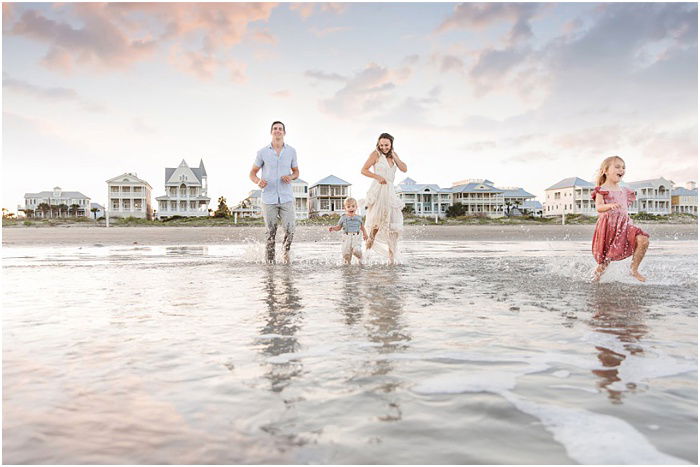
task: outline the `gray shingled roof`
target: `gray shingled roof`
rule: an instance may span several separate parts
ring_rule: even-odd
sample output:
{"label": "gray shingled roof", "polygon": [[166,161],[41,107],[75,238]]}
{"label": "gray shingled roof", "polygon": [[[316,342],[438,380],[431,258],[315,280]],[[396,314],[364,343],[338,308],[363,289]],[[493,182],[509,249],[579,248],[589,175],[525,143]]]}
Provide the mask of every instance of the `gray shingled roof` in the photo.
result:
{"label": "gray shingled roof", "polygon": [[[503,193],[504,190],[499,189],[485,183],[467,183],[469,184],[459,185],[451,188],[452,193]],[[478,188],[481,186],[485,186],[487,188]]]}
{"label": "gray shingled roof", "polygon": [[536,196],[526,191],[522,188],[518,187],[517,189],[513,190],[507,189],[503,189],[504,191],[503,196],[506,197],[530,197],[534,198]]}
{"label": "gray shingled roof", "polygon": [[564,188],[575,187],[595,187],[592,183],[577,177],[570,177],[562,180],[546,189],[547,190]]}
{"label": "gray shingled roof", "polygon": [[[89,197],[79,192],[67,191],[62,191],[60,198],[72,198],[77,199],[81,198],[85,199],[89,199]],[[53,191],[43,191],[38,193],[25,193],[24,198],[48,198],[53,197]]]}
{"label": "gray shingled roof", "polygon": [[312,188],[318,185],[344,185],[348,186],[352,184],[343,180],[333,175],[330,175],[320,180],[310,187],[312,187]]}
{"label": "gray shingled roof", "polygon": [[437,193],[452,193],[452,188],[441,188],[436,184],[406,184],[402,182],[399,186],[398,184],[396,191],[400,193],[406,193],[423,192],[428,189]]}
{"label": "gray shingled roof", "polygon": [[698,192],[697,188],[692,190],[682,187],[677,187],[672,190],[672,195],[683,196],[697,196]]}
{"label": "gray shingled roof", "polygon": [[[183,161],[188,168],[192,171],[197,178],[200,184],[202,184],[203,176],[208,176],[204,167],[203,161],[200,161],[200,166],[195,168],[189,167],[183,158]],[[165,183],[167,184],[169,180],[173,173],[177,168],[165,168]]]}

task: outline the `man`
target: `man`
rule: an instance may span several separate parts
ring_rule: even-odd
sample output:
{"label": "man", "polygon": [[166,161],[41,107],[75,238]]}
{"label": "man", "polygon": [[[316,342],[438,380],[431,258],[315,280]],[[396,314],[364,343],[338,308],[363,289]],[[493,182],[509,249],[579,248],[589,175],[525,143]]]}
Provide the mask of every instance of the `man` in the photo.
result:
{"label": "man", "polygon": [[[299,175],[296,150],[283,142],[286,134],[285,124],[276,120],[271,126],[272,143],[258,151],[255,161],[249,175],[250,180],[262,189],[262,204],[263,216],[267,232],[266,258],[269,263],[275,263],[275,240],[278,223],[281,223],[285,231],[283,243],[284,247],[284,262],[289,263],[289,254],[295,226],[295,204],[291,181],[297,179]],[[262,177],[256,176],[262,168]]]}

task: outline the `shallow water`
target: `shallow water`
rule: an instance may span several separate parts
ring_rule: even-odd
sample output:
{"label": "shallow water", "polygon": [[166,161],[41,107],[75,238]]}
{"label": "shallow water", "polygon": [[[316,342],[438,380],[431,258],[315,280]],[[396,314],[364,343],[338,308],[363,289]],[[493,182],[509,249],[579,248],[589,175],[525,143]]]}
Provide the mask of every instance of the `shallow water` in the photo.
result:
{"label": "shallow water", "polygon": [[341,266],[338,243],[296,243],[293,264],[268,266],[259,262],[264,249],[258,244],[163,247],[3,248],[3,459],[5,463],[243,463],[444,464],[697,463],[697,241],[654,241],[641,269],[650,280],[643,285],[626,275],[630,260],[613,264],[599,285],[588,282],[594,265],[587,242],[420,242],[405,242],[402,264],[390,267],[370,258],[366,265]]}

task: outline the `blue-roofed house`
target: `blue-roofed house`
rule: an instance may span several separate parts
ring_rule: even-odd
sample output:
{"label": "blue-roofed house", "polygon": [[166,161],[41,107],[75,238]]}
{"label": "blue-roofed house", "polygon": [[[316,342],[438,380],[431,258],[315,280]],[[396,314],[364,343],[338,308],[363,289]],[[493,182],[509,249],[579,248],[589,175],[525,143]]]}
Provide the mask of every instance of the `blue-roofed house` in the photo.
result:
{"label": "blue-roofed house", "polygon": [[230,209],[232,215],[236,215],[238,217],[254,217],[258,218],[262,216],[262,206],[261,189],[254,189],[256,190],[251,190],[246,198]]}
{"label": "blue-roofed house", "polygon": [[[533,200],[536,196],[519,187],[502,187],[498,189],[503,190],[503,211],[508,215],[514,216],[528,214],[528,209],[531,210],[536,209],[534,204],[528,204],[526,208],[526,202]],[[540,212],[541,210],[541,204],[540,206]]]}
{"label": "blue-roofed house", "polygon": [[441,188],[435,184],[419,184],[410,178],[406,178],[395,187],[396,193],[406,206],[411,206],[415,215],[421,216],[432,217],[436,216],[444,217],[448,207],[452,205],[452,189],[448,188]]}
{"label": "blue-roofed house", "polygon": [[177,168],[165,168],[165,195],[157,197],[158,207],[157,218],[163,218],[177,215],[187,217],[196,217],[209,216],[208,206],[211,199],[207,196],[208,185],[206,172],[202,159],[198,168],[190,168],[184,159]]}
{"label": "blue-roofed house", "polygon": [[592,216],[598,215],[595,208],[595,202],[590,198],[594,188],[593,183],[587,181],[577,177],[570,177],[562,180],[551,186],[545,190],[545,200],[543,208],[543,213],[545,217],[554,216],[560,216],[564,214],[580,214]]}
{"label": "blue-roofed house", "polygon": [[661,178],[631,182],[622,185],[629,187],[635,191],[637,199],[628,210],[633,213],[642,212],[658,215],[667,215],[671,213],[671,192],[673,184],[670,180],[660,177]]}
{"label": "blue-roofed house", "polygon": [[309,216],[313,217],[331,214],[342,214],[344,210],[343,203],[345,198],[349,197],[351,184],[333,175],[330,175],[317,182],[309,188]]}
{"label": "blue-roofed house", "polygon": [[672,189],[672,213],[683,213],[692,214],[697,216],[697,210],[698,192],[694,182],[688,182],[685,187],[677,187]]}
{"label": "blue-roofed house", "polygon": [[452,204],[460,203],[466,207],[465,211],[466,215],[485,215],[491,217],[502,217],[504,214],[504,199],[503,195],[506,190],[500,189],[493,186],[493,182],[485,179],[470,179],[452,183]]}

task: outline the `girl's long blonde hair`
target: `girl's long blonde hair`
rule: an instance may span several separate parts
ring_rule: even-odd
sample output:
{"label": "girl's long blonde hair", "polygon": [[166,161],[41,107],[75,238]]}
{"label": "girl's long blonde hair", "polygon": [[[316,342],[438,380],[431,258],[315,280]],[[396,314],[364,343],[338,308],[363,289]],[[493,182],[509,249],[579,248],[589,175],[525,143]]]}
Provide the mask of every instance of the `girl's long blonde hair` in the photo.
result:
{"label": "girl's long blonde hair", "polygon": [[616,160],[620,160],[624,164],[624,160],[618,156],[611,156],[604,159],[601,164],[594,178],[596,186],[602,186],[606,182],[607,178],[605,172],[610,165]]}

